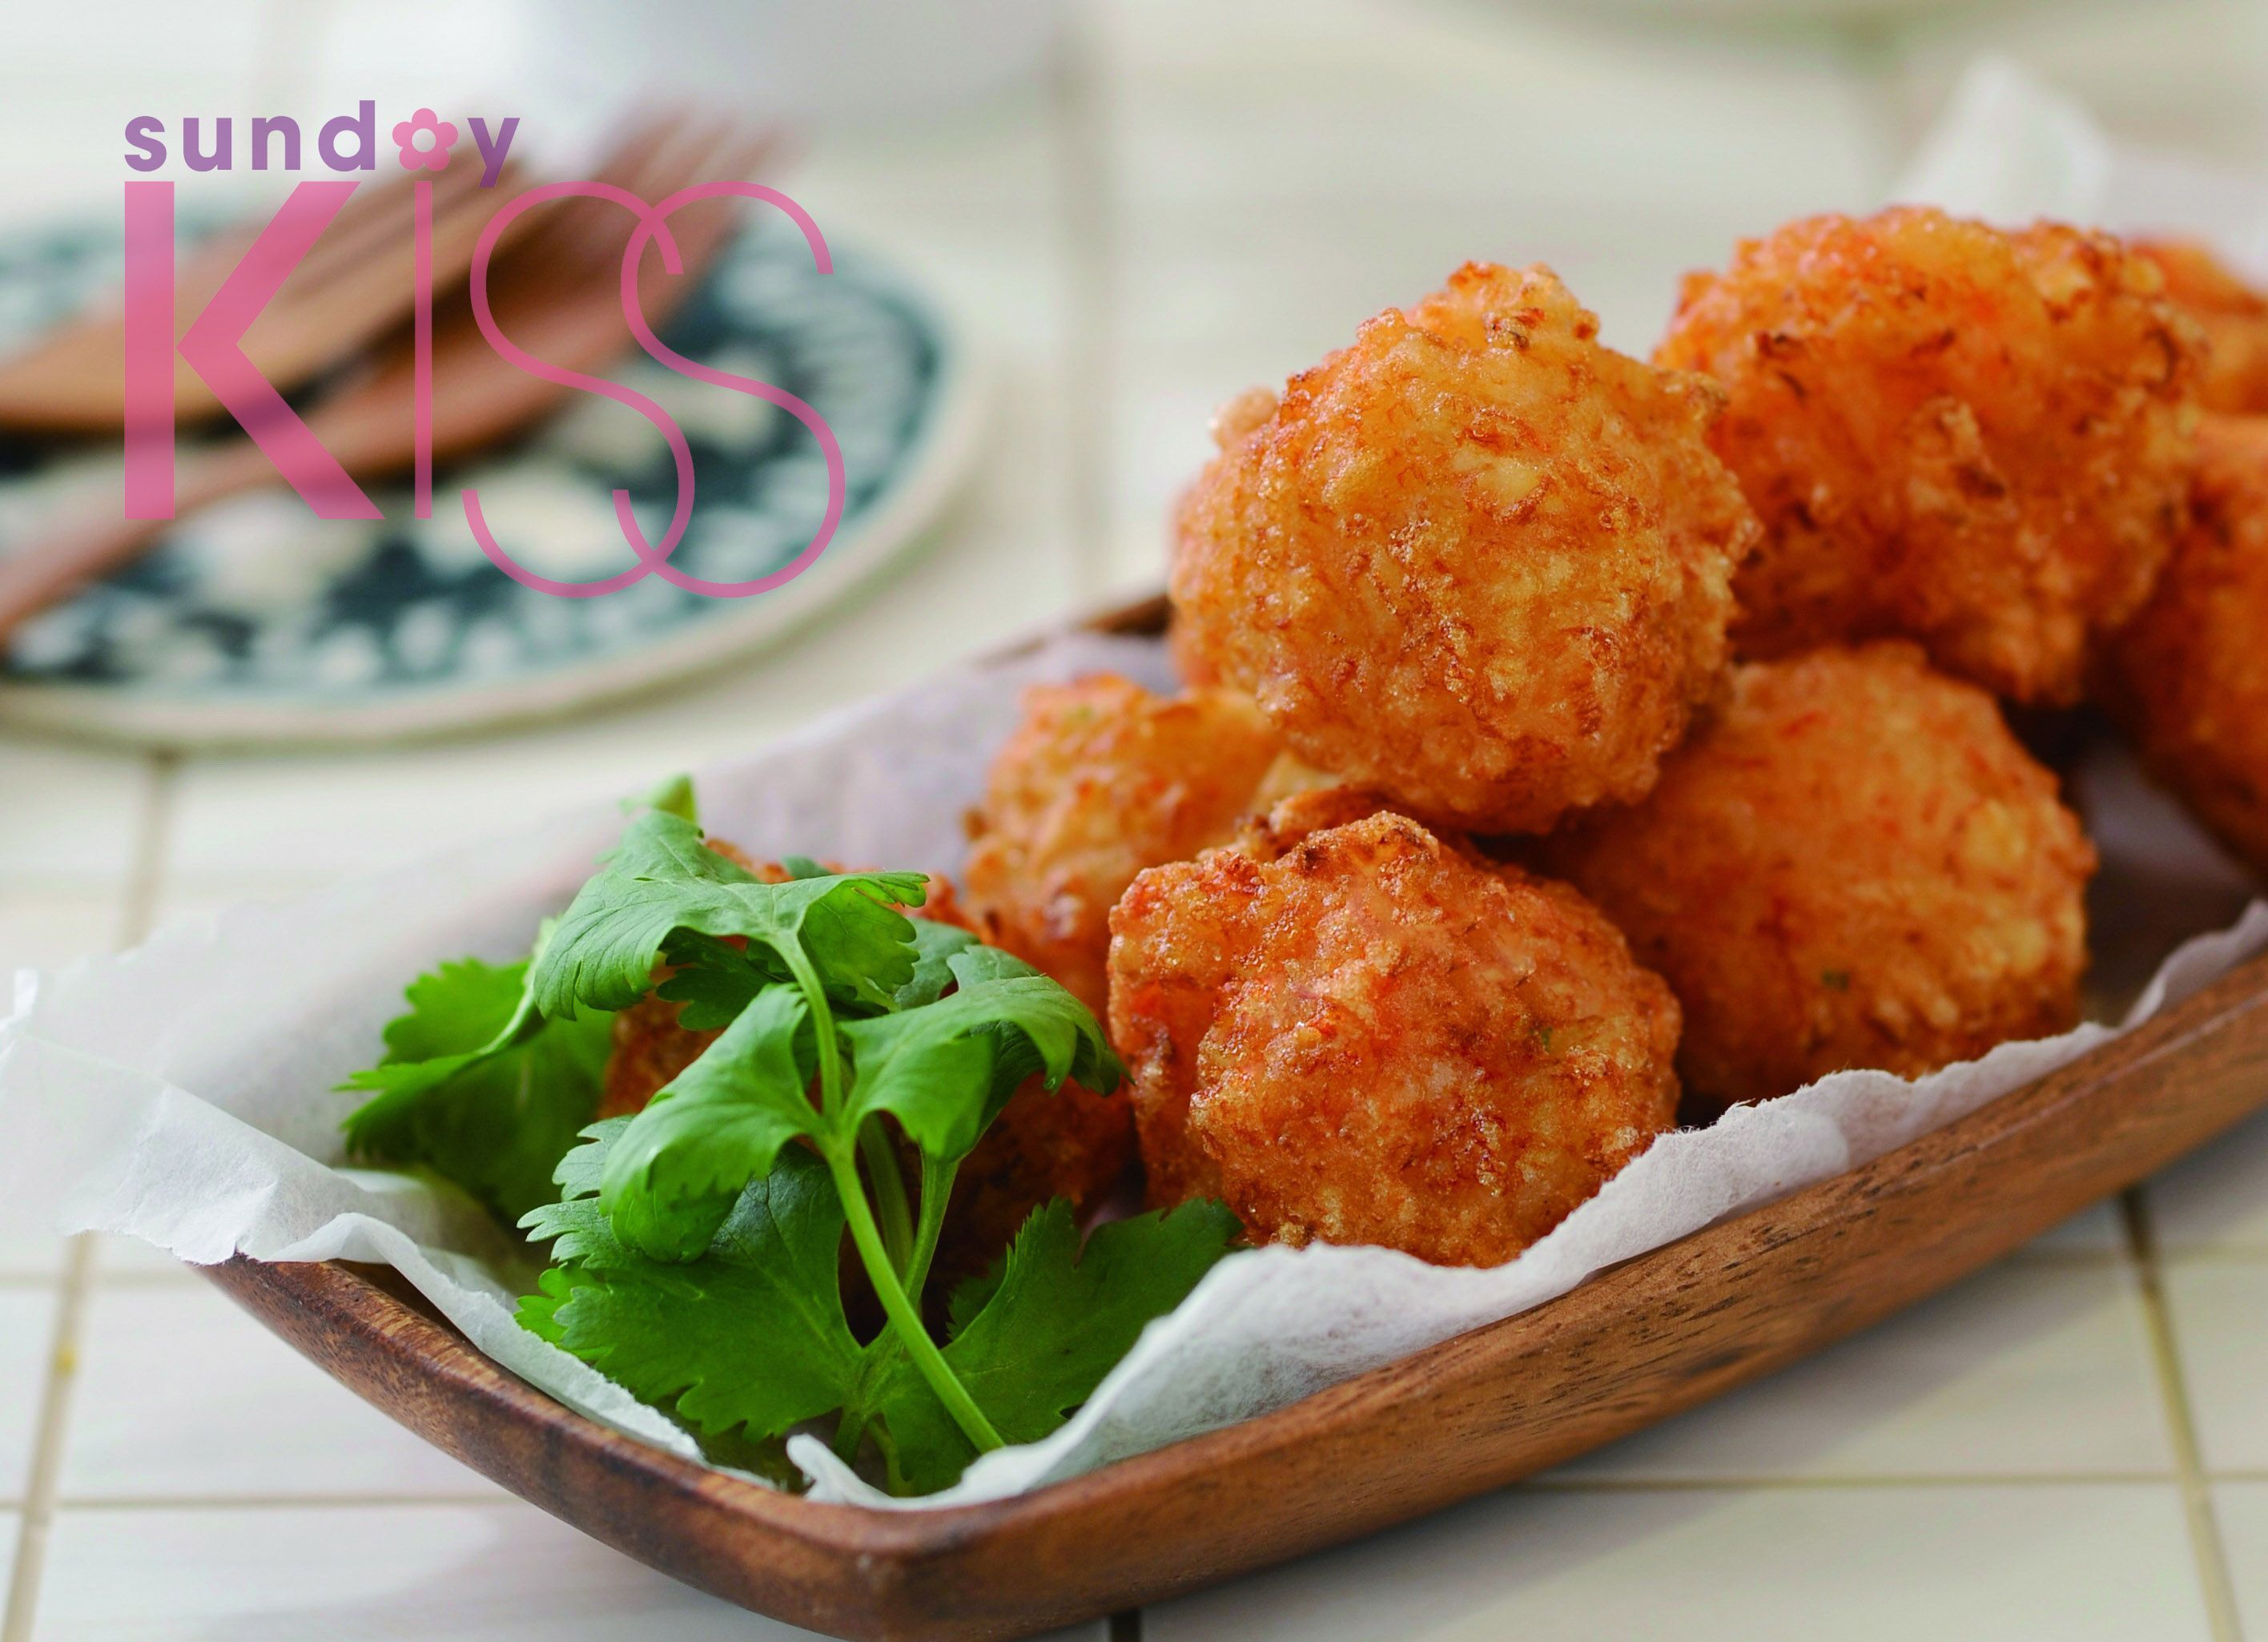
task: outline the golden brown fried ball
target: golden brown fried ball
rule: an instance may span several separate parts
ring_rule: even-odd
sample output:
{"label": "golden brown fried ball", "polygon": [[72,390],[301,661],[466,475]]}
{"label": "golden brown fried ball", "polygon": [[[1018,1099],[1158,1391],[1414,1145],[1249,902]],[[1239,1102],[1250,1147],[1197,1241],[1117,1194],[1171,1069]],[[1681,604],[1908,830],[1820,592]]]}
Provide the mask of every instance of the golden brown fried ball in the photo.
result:
{"label": "golden brown fried ball", "polygon": [[1141,868],[1188,858],[1231,836],[1277,762],[1280,744],[1248,697],[1222,689],[1200,689],[1167,700],[1118,675],[1097,674],[1067,685],[1035,687],[1023,694],[1023,721],[993,762],[982,808],[971,817],[971,848],[963,871],[968,901],[986,938],[1053,976],[1101,1015],[1104,1008],[1109,908]]}
{"label": "golden brown fried ball", "polygon": [[1862,221],[1833,215],[1797,222],[1739,247],[1728,272],[1689,275],[1658,363],[1712,374],[1730,388],[1731,407],[1711,437],[1764,520],[1765,546],[1738,578],[1742,654],[1783,656],[1829,641],[1903,634],[1923,641],[1939,666],[2022,702],[2075,700],[2090,642],[2139,607],[2182,521],[2195,412],[2197,331],[2166,299],[2157,268],[2108,237],[2046,223],[2014,234],[1924,209],[1896,208]]}
{"label": "golden brown fried ball", "polygon": [[[1081,1208],[1106,1193],[1124,1174],[1134,1152],[1130,1104],[1123,1092],[1101,1094],[1067,1080],[1051,1093],[1036,1077],[1020,1088],[960,1167],[932,1270],[943,1283],[975,1274],[1005,1248],[1033,1209],[1057,1196]],[[719,1034],[691,1031],[678,1025],[679,1005],[651,993],[614,1018],[613,1050],[605,1074],[600,1118],[633,1115],[696,1058]],[[907,913],[980,933],[943,875],[931,874],[925,904]],[[726,842],[711,839],[709,845],[767,881],[780,882],[787,874],[777,863],[755,863]],[[917,1175],[918,1157],[902,1147],[909,1184]]]}
{"label": "golden brown fried ball", "polygon": [[1379,1244],[1441,1264],[1500,1264],[1541,1237],[1674,1122],[1678,1005],[1660,979],[1635,964],[1622,937],[1572,888],[1474,857],[1403,815],[1382,812],[1315,831],[1285,822],[1199,858],[1142,873],[1114,913],[1112,1035],[1130,1071],[1153,1200],[1218,1193],[1256,1240]]}
{"label": "golden brown fried ball", "polygon": [[[1142,979],[1141,995],[1113,1008],[1109,1020],[1114,1045],[1124,1057],[1149,1199],[1153,1207],[1223,1195],[1219,1171],[1197,1145],[1188,1126],[1189,1095],[1197,1078],[1196,1053],[1210,1019],[1216,988],[1233,961],[1218,939],[1223,926],[1192,925],[1180,932],[1182,949],[1173,955],[1148,933],[1131,948],[1117,938],[1138,898],[1130,893],[1112,911],[1111,970],[1115,978],[1138,966]],[[1266,814],[1251,817],[1241,827],[1233,849],[1256,862],[1274,861],[1312,833],[1359,821],[1388,806],[1383,797],[1366,789],[1336,786],[1303,791],[1279,800]]]}
{"label": "golden brown fried ball", "polygon": [[2263,871],[2268,871],[2268,418],[2206,418],[2200,432],[2195,522],[2181,539],[2148,606],[2113,642],[2103,695],[2154,775],[2175,791],[2232,850]]}
{"label": "golden brown fried ball", "polygon": [[604,1072],[601,1099],[595,1116],[601,1120],[633,1115],[644,1109],[656,1093],[682,1072],[720,1035],[718,1031],[693,1032],[678,1027],[679,1005],[650,992],[629,1008],[616,1013],[612,1023],[612,1050]]}
{"label": "golden brown fried ball", "polygon": [[2160,266],[2170,300],[2200,327],[2207,345],[2199,387],[2200,402],[2205,410],[2230,414],[2268,413],[2268,298],[2242,283],[2201,245],[2186,241],[2138,242],[2133,248]]}
{"label": "golden brown fried ball", "polygon": [[1295,754],[1432,819],[1478,831],[1542,830],[1568,808],[1641,796],[1724,667],[1731,572],[1758,529],[1736,485],[1702,438],[1722,394],[1703,379],[1660,371],[1601,346],[1595,321],[1548,269],[1466,265],[1436,295],[1365,323],[1352,344],[1288,382],[1280,402],[1247,396],[1221,418],[1221,450],[1182,504],[1172,579],[1176,653],[1185,673],[1250,691]]}
{"label": "golden brown fried ball", "polygon": [[1594,814],[1548,843],[1543,858],[1592,898],[1626,933],[1638,959],[1664,975],[1685,1008],[1680,1071],[1697,1109],[1777,1097],[1837,1069],[1873,1066],[1911,1076],[1980,1054],[2001,1041],[2058,1033],[2074,1023],[2086,954],[2082,896],[2095,856],[2047,771],[2011,735],[1985,692],[1934,672],[1911,643],[1883,641],[1736,668],[1730,701],[1668,762],[1653,795],[1632,810]]}

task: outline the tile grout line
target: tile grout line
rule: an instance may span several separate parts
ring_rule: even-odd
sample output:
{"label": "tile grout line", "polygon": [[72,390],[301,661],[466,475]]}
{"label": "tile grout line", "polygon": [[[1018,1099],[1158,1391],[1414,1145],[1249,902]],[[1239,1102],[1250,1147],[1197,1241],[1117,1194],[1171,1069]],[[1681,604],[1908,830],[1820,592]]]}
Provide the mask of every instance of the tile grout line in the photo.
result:
{"label": "tile grout line", "polygon": [[2122,1194],[2119,1202],[2139,1280],[2152,1354],[2176,1469],[2178,1487],[2213,1642],[2243,1642],[2233,1586],[2199,1445],[2146,1204],[2139,1188]]}
{"label": "tile grout line", "polygon": [[83,1233],[70,1239],[57,1305],[51,1351],[42,1393],[32,1464],[18,1526],[16,1552],[4,1612],[0,1612],[0,1642],[31,1642],[40,1579],[61,1468],[70,1398],[77,1374],[78,1342],[88,1285],[85,1278],[92,1258],[92,1235]]}
{"label": "tile grout line", "polygon": [[[94,1235],[82,1233],[70,1240],[60,1284],[52,1350],[41,1398],[37,1432],[4,1609],[0,1609],[0,1642],[32,1642],[44,1556],[54,1517],[94,1254]],[[121,899],[114,945],[121,949],[134,945],[148,934],[162,880],[180,760],[173,753],[157,753],[149,759],[127,883]]]}
{"label": "tile grout line", "polygon": [[175,812],[180,755],[166,750],[151,755],[145,796],[122,912],[118,945],[122,948],[143,941],[150,934],[171,848],[170,832]]}
{"label": "tile grout line", "polygon": [[1106,123],[1101,107],[1104,57],[1092,36],[1096,23],[1091,11],[1074,9],[1064,17],[1052,77],[1053,118],[1057,145],[1057,210],[1063,276],[1069,281],[1064,309],[1068,333],[1061,339],[1057,364],[1071,445],[1071,500],[1077,596],[1083,605],[1099,600],[1110,579],[1110,372],[1116,280],[1111,261],[1114,202]]}

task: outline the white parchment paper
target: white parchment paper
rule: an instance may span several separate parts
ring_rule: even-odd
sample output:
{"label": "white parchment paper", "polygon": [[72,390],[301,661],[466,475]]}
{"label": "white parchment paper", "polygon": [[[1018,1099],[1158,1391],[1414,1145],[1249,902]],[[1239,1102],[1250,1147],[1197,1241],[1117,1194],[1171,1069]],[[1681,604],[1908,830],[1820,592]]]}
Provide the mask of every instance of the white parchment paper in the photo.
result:
{"label": "white parchment paper", "polygon": [[[497,1229],[455,1192],[405,1177],[342,1167],[338,1122],[357,1097],[333,1092],[342,1075],[370,1060],[407,980],[439,959],[469,953],[504,961],[525,950],[538,918],[563,905],[621,827],[618,810],[600,805],[499,840],[285,903],[245,907],[170,927],[136,952],[16,979],[13,1017],[0,1025],[0,1187],[26,1198],[56,1197],[67,1225],[137,1235],[188,1261],[349,1259],[394,1264],[485,1352],[571,1406],[674,1452],[693,1454],[684,1435],[584,1365],[517,1328],[511,1314],[531,1274]],[[986,1455],[951,1491],[917,1501],[887,1500],[808,1437],[790,1445],[818,1498],[915,1509],[1005,1496],[1280,1406],[1351,1375],[1563,1293],[1596,1270],[1874,1158],[2072,1059],[2268,945],[2268,906],[2249,901],[2247,881],[2114,750],[2091,755],[2073,784],[2106,863],[2091,904],[2101,1021],[2057,1039],[2014,1044],[1918,1081],[1853,1071],[1661,1141],[1511,1265],[1484,1270],[1439,1269],[1384,1249],[1321,1247],[1242,1252],[1223,1262],[1174,1314],[1154,1323],[1077,1417],[1050,1440]],[[963,851],[960,823],[1027,682],[1112,668],[1160,688],[1170,682],[1160,648],[1148,642],[1079,635],[1004,664],[963,668],[897,698],[849,711],[768,750],[697,773],[706,822],[760,854],[806,853],[894,866],[954,870]],[[2201,182],[2182,195],[2195,213],[2135,220],[2110,149],[2075,111],[2003,70],[1973,75],[1904,198],[1933,197],[1998,218],[2044,214],[2207,234],[2233,254],[2268,249],[2268,227]]]}

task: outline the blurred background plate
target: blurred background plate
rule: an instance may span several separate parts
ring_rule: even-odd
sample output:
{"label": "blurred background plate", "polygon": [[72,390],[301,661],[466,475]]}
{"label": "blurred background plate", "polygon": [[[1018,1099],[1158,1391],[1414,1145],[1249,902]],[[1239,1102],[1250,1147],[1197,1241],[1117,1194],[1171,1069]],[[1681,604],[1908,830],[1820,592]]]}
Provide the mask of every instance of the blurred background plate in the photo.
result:
{"label": "blurred background plate", "polygon": [[[475,486],[497,538],[519,563],[558,580],[595,580],[629,564],[610,495],[626,488],[650,536],[658,534],[675,501],[674,468],[661,434],[630,409],[585,394],[510,447],[436,472],[432,518],[414,519],[407,483],[371,489],[382,520],[322,521],[281,488],[188,516],[151,554],[23,628],[0,663],[0,718],[34,727],[155,745],[365,740],[421,735],[564,712],[706,668],[791,631],[918,543],[974,456],[984,393],[965,342],[938,304],[895,267],[837,245],[833,274],[818,274],[799,232],[768,221],[743,233],[661,339],[701,363],[785,388],[817,409],[841,441],[849,487],[841,526],[815,565],[782,588],[731,600],[683,592],[655,576],[600,598],[565,600],[519,585],[488,562],[468,529],[460,493]],[[794,418],[756,398],[696,382],[642,359],[615,374],[663,406],[683,427],[696,459],[696,506],[674,563],[711,581],[753,580],[791,561],[814,536],[828,497],[819,446]],[[115,228],[85,225],[18,234],[0,244],[0,353],[114,287],[122,270]],[[0,438],[0,545],[17,551],[65,495],[116,479],[117,443],[56,444]]]}

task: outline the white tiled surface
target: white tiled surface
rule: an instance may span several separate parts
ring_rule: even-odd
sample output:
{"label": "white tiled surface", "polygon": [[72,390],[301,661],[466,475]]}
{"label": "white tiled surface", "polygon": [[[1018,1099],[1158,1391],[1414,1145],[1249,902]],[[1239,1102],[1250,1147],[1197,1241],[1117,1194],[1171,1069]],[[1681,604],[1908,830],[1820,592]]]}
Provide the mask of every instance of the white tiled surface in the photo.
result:
{"label": "white tiled surface", "polygon": [[[762,1619],[680,1584],[592,1542],[518,1500],[475,1505],[326,1506],[288,1513],[223,1506],[201,1509],[63,1509],[53,1527],[33,1639],[47,1642],[130,1637],[136,1642],[557,1642],[563,1636],[611,1642],[785,1642],[814,1633]],[[1066,1634],[1065,1642],[1103,1642],[1099,1628]]]}
{"label": "white tiled surface", "polygon": [[2247,1635],[2268,1635],[2268,1481],[2222,1484],[2213,1491],[2216,1509],[2228,1543],[2234,1572],[2235,1602]]}
{"label": "white tiled surface", "polygon": [[1705,1416],[1675,1421],[1588,1455],[1566,1469],[1568,1477],[1656,1480],[2167,1476],[2173,1465],[2152,1364],[2146,1315],[2132,1273],[2113,1259],[2028,1254],[2007,1261],[1908,1312],[1894,1324],[1820,1353],[1766,1382],[1725,1397]]}
{"label": "white tiled surface", "polygon": [[495,1486],[396,1425],[326,1376],[310,1373],[298,1353],[192,1278],[171,1277],[162,1282],[97,1285],[80,1327],[82,1366],[58,1487],[61,1498],[73,1502],[154,1498],[489,1497]]}
{"label": "white tiled surface", "polygon": [[0,1502],[18,1503],[28,1494],[33,1449],[49,1364],[55,1304],[51,1293],[44,1285],[0,1289]]}
{"label": "white tiled surface", "polygon": [[2177,1336],[2183,1343],[2182,1364],[2205,1464],[2216,1472],[2248,1472],[2268,1479],[2268,1257],[2248,1255],[2224,1259],[2201,1255],[2171,1261],[2165,1271],[2167,1295]]}
{"label": "white tiled surface", "polygon": [[[7,864],[14,858],[8,843],[0,841],[0,1006],[12,1006],[9,980],[21,966],[58,968],[92,951],[106,947],[121,930],[124,897],[122,861],[118,882],[105,889],[82,886],[73,880],[32,873],[13,883],[7,877]],[[0,1284],[27,1275],[55,1273],[60,1266],[60,1248],[50,1227],[36,1218],[29,1206],[0,1193]],[[5,767],[18,749],[0,742],[0,767]],[[130,799],[120,806],[121,814],[130,821],[140,806]],[[0,797],[0,836],[8,831],[7,800]],[[0,1355],[5,1355],[8,1343],[0,1341]]]}
{"label": "white tiled surface", "polygon": [[[1307,364],[1375,308],[1415,296],[1468,255],[1554,261],[1624,347],[1644,349],[1668,306],[1675,272],[1791,213],[1871,202],[1970,52],[1989,47],[2031,61],[2134,134],[2268,165],[2268,7],[2207,0],[1935,7],[1841,28],[1716,27],[1482,0],[1076,0],[1066,48],[1048,82],[925,124],[819,134],[789,187],[832,233],[882,246],[932,278],[990,347],[1002,388],[985,465],[931,550],[886,586],[753,662],[674,693],[534,732],[408,751],[175,763],[0,738],[0,965],[61,963],[176,912],[307,887],[761,740],[847,698],[892,688],[1080,604],[1156,585],[1165,509],[1204,451],[1206,415],[1227,394]],[[2153,1182],[2132,1216],[2091,1210],[1994,1270],[1788,1373],[1527,1486],[1349,1549],[1140,1616],[1153,1638],[1492,1638],[2268,1639],[2268,1117]],[[159,1258],[114,1243],[76,1263],[0,1202],[0,1578],[15,1566],[0,1642],[761,1638],[778,1635],[554,1524],[394,1430]],[[0,64],[0,213],[85,202],[115,186],[113,136],[125,113],[222,111],[409,83],[371,53],[393,35],[432,45],[439,9],[369,0],[210,0],[196,9],[86,0],[10,11]]]}
{"label": "white tiled surface", "polygon": [[133,854],[136,821],[148,777],[142,761],[112,754],[84,751],[32,741],[0,741],[0,887],[23,886],[94,889],[114,885],[123,878]]}
{"label": "white tiled surface", "polygon": [[2193,1575],[2176,1490],[2162,1484],[1970,1486],[1831,1486],[1783,1490],[1700,1489],[1636,1492],[1519,1488],[1327,1556],[1145,1612],[1146,1642],[1493,1642],[1502,1638],[1742,1638],[1752,1642],[2001,1642],[2014,1637],[2064,1642],[2206,1642],[2212,1635]]}

